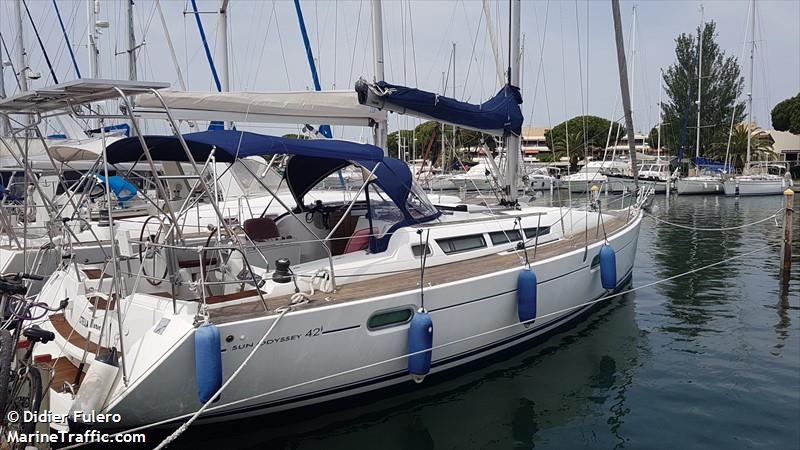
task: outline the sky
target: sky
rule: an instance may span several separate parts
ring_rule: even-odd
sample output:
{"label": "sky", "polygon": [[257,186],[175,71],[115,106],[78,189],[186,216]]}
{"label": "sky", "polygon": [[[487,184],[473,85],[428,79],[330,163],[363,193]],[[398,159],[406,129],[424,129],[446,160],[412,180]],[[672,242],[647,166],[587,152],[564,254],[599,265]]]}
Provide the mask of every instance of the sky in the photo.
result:
{"label": "sky", "polygon": [[[521,22],[524,44],[522,71],[523,110],[526,126],[551,126],[571,117],[585,113],[622,120],[619,83],[610,1],[523,1]],[[483,5],[480,0],[426,1],[383,1],[384,45],[387,81],[441,93],[446,72],[447,95],[461,99],[477,104],[490,98],[500,87]],[[659,72],[674,62],[674,39],[681,33],[693,33],[701,19],[701,4],[705,19],[717,22],[717,41],[726,53],[740,58],[743,75],[749,78],[749,1],[657,1],[620,2],[632,87],[634,128],[646,132],[658,122]],[[229,10],[231,90],[244,91],[310,90],[313,86],[293,3],[289,1],[231,0]],[[323,89],[351,89],[357,77],[373,78],[371,1],[300,0]],[[761,127],[770,128],[769,112],[777,102],[800,93],[800,0],[761,1],[756,2],[755,58],[753,85],[753,118]],[[179,66],[190,90],[214,90],[214,86],[195,21],[190,2],[182,0],[160,0]],[[178,77],[154,0],[135,0],[135,29],[140,80],[166,81],[178,88]],[[101,78],[127,78],[127,33],[123,1],[101,0],[99,18],[110,23],[100,38]],[[51,0],[28,0],[29,7],[60,82],[77,77]],[[86,29],[86,0],[56,0],[78,65],[84,77],[89,75]],[[48,68],[26,15],[24,38],[32,70],[43,75],[32,83],[36,88],[52,83]],[[508,57],[508,1],[488,4],[504,68]],[[217,0],[197,0],[213,55],[219,55]],[[12,0],[0,0],[0,30],[6,45],[15,58],[16,22]],[[419,120],[392,115],[390,129],[413,127]],[[366,139],[370,130],[345,129],[333,132],[350,139]],[[17,88],[9,66],[3,74],[7,94],[13,95]],[[262,126],[261,132],[287,133],[285,126]],[[455,76],[450,63],[455,42]]]}

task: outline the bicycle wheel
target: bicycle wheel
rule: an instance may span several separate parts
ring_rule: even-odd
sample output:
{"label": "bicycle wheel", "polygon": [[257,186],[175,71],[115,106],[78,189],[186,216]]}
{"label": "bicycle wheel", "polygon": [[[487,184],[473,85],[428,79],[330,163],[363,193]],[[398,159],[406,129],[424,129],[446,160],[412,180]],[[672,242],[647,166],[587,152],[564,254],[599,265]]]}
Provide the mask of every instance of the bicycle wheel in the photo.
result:
{"label": "bicycle wheel", "polygon": [[5,411],[7,404],[11,366],[14,350],[13,340],[11,334],[8,330],[0,330],[0,411]]}
{"label": "bicycle wheel", "polygon": [[[19,413],[20,418],[24,417],[27,410],[36,415],[39,411],[42,398],[42,388],[41,375],[38,369],[29,365],[24,376],[16,380],[13,391],[13,396],[9,400],[9,408],[5,411],[15,411]],[[29,434],[35,432],[36,421],[23,421],[21,419],[14,423],[7,424],[7,428],[15,428],[21,433]]]}

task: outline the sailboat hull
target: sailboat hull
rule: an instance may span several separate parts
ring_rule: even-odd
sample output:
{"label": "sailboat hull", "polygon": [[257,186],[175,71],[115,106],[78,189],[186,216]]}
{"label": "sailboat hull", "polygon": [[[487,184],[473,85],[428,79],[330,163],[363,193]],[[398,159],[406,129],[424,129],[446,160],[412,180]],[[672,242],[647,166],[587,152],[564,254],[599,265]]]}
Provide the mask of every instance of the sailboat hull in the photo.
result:
{"label": "sailboat hull", "polygon": [[685,178],[676,180],[676,190],[679,195],[699,195],[703,194],[708,195],[717,195],[722,194],[724,190],[722,181],[720,180],[709,178],[704,178],[696,179]]}
{"label": "sailboat hull", "polygon": [[[381,312],[397,310],[415,310],[420,307],[420,293],[414,290],[287,313],[274,328],[263,345],[200,421],[223,421],[285,410],[346,397],[412,381],[407,369],[408,322],[376,328],[369,327],[370,319]],[[519,323],[517,307],[517,278],[521,267],[498,271],[432,286],[426,289],[424,306],[432,317],[434,334],[431,373],[446,371],[524,343],[578,318],[592,306],[588,302],[606,297],[612,292],[602,288],[598,255],[603,239],[585,248],[581,247],[534,263],[533,268],[538,276],[538,318],[528,326]],[[194,366],[193,326],[190,319],[171,316],[175,320],[158,334],[152,329],[141,340],[148,347],[130,348],[129,361],[137,361],[138,367],[129,367],[131,381],[128,388],[118,385],[104,412],[120,413],[126,427],[189,415],[201,407],[197,394]],[[221,336],[224,379],[229,379],[279,316],[271,315],[227,322],[223,319],[217,322]],[[608,237],[608,243],[615,249],[618,289],[631,277],[642,218],[638,216]]]}
{"label": "sailboat hull", "polygon": [[729,179],[724,182],[724,191],[727,196],[752,196],[775,195],[782,195],[786,188],[791,187],[792,183],[782,177],[766,178],[761,179],[747,178],[742,177]]}

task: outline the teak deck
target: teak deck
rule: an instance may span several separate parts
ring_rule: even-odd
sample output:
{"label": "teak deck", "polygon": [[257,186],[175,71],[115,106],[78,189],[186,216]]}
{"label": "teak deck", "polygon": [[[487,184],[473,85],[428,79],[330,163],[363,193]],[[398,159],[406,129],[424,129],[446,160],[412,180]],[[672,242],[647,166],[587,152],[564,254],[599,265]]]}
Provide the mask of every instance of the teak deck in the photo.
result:
{"label": "teak deck", "polygon": [[82,349],[86,349],[89,353],[97,354],[98,350],[106,350],[105,347],[100,347],[95,343],[89,341],[78,333],[74,331],[74,329],[69,323],[63,314],[59,313],[50,316],[49,319],[55,330],[65,339],[71,344]]}
{"label": "teak deck", "polygon": [[[401,292],[419,287],[420,273],[417,269],[348,284],[340,285],[334,293],[316,292],[307,304],[295,306],[295,309],[304,309]],[[522,253],[511,251],[425,268],[425,285],[436,285],[487,274],[521,266]],[[262,316],[290,303],[291,295],[265,299],[268,311],[264,311],[264,304],[253,290],[254,299],[246,303],[209,309],[210,318],[218,323],[222,323]],[[554,256],[568,250],[586,245],[584,234],[581,232],[567,238],[540,245],[536,252],[536,259],[540,260]],[[620,230],[628,223],[621,217],[604,222],[605,233],[610,234]],[[592,228],[588,234],[588,245],[593,244],[604,239],[601,228]],[[533,258],[533,242],[529,242],[528,252],[529,258]],[[234,298],[242,298],[241,294],[230,294]]]}

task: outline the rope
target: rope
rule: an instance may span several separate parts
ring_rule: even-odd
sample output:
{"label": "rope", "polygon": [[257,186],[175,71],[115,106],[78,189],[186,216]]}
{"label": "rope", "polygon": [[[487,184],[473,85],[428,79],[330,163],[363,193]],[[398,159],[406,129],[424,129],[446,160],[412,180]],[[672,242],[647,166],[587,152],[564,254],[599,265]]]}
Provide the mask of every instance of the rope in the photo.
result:
{"label": "rope", "polygon": [[58,7],[57,0],[52,0],[54,10],[58,19],[60,26],[65,42],[65,44],[68,50],[78,79],[82,78],[78,64],[68,35]]}
{"label": "rope", "polygon": [[695,231],[715,231],[719,232],[724,231],[728,231],[742,229],[762,223],[778,217],[783,208],[782,208],[772,215],[754,222],[742,225],[729,227],[711,228],[706,228],[694,227],[670,222],[643,211],[645,215],[659,222],[679,228]]}
{"label": "rope", "polygon": [[191,416],[188,420],[169,436],[162,441],[154,450],[160,450],[164,448],[180,436],[218,397],[236,378],[262,346],[268,336],[289,310],[288,308],[281,310],[280,314],[267,330],[257,345],[253,349],[233,374],[201,408]]}
{"label": "rope", "polygon": [[[229,407],[263,397],[360,371],[365,370],[420,354],[443,348],[519,326],[520,322],[508,325],[434,346],[428,349],[395,357],[339,372],[315,379],[302,382],[217,406],[211,409],[220,409],[224,407]],[[591,301],[572,306],[537,317],[537,320],[565,313],[647,288],[711,268],[738,259],[744,258],[767,249],[778,247],[781,243],[777,243],[764,246],[754,250],[725,259],[663,279],[625,290],[607,295]],[[167,419],[116,433],[113,436],[134,433],[190,417],[193,422],[197,415],[205,410],[208,405],[208,402],[198,413],[188,414]],[[86,442],[63,448],[67,450],[85,446]],[[242,364],[246,363],[260,346],[257,346]],[[230,382],[230,380],[220,388],[219,394]],[[241,367],[232,375],[232,379],[241,371]],[[174,437],[170,441],[175,439],[179,434],[173,433]],[[287,311],[282,310],[280,318]],[[185,429],[190,422],[180,428]],[[164,448],[160,445],[156,450]]]}
{"label": "rope", "polygon": [[309,282],[310,290],[308,293],[301,292],[297,292],[291,296],[290,306],[294,306],[306,304],[310,302],[310,298],[314,295],[316,290],[321,290],[322,292],[329,293],[333,291],[331,274],[328,268],[321,268],[311,278]]}

